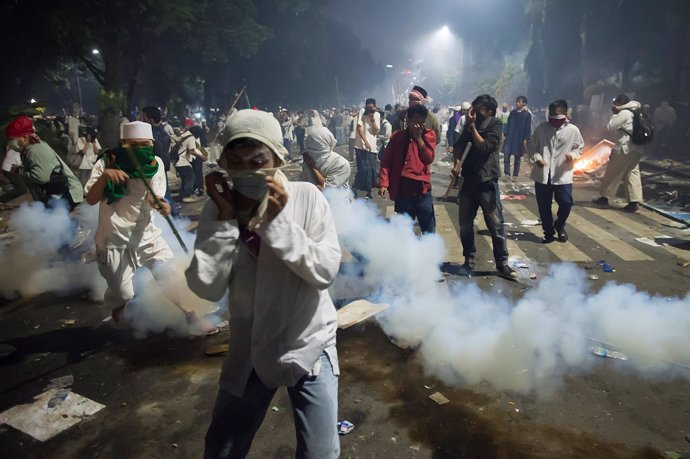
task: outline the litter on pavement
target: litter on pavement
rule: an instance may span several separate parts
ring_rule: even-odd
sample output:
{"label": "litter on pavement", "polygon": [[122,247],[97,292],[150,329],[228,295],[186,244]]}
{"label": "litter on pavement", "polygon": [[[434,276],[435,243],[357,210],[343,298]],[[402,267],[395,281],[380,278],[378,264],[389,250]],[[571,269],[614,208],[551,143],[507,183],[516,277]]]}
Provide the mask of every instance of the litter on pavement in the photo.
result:
{"label": "litter on pavement", "polygon": [[429,398],[439,405],[443,405],[449,403],[450,400],[448,399],[443,395],[439,392],[435,392],[434,394],[429,395]]}
{"label": "litter on pavement", "polygon": [[40,441],[44,442],[65,430],[77,424],[86,417],[90,416],[103,409],[106,406],[68,390],[55,388],[38,395],[33,403],[20,405],[11,408],[0,414],[0,422],[8,425],[27,434]]}

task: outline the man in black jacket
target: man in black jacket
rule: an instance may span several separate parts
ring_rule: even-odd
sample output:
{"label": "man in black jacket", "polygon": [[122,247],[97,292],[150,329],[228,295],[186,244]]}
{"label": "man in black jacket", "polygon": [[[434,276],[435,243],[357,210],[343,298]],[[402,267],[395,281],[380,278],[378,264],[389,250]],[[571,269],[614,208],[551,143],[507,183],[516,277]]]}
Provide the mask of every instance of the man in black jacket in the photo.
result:
{"label": "man in black jacket", "polygon": [[[504,228],[504,222],[498,180],[500,176],[499,157],[499,148],[502,132],[502,122],[495,117],[497,106],[496,99],[486,94],[477,97],[472,103],[472,107],[466,116],[465,127],[455,143],[453,150],[455,162],[452,172],[454,176],[462,175],[463,183],[458,196],[460,234],[465,260],[463,267],[468,274],[474,269],[476,251],[473,222],[479,207],[481,207],[486,225],[491,235],[495,262],[498,274],[502,277],[512,280],[517,279],[517,274],[508,264],[508,251]],[[461,158],[468,143],[473,144],[462,164]]]}

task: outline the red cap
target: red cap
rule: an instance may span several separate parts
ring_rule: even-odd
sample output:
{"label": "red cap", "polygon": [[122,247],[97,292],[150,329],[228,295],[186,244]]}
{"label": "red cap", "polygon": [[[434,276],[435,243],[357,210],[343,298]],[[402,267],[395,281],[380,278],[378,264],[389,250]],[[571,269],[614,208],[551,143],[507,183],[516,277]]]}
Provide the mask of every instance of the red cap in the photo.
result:
{"label": "red cap", "polygon": [[9,139],[32,135],[35,131],[31,118],[25,115],[21,115],[8,124],[5,129],[5,136]]}
{"label": "red cap", "polygon": [[189,118],[185,118],[184,121],[184,126],[187,127],[191,127],[195,124],[193,120]]}

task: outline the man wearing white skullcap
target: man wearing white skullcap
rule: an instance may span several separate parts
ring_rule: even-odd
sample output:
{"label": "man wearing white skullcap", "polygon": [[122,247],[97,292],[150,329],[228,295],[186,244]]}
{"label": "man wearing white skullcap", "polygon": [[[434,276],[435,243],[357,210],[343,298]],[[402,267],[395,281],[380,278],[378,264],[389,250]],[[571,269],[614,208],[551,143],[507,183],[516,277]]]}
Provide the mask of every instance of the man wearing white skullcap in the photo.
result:
{"label": "man wearing white skullcap", "polygon": [[[150,124],[136,121],[123,124],[121,130],[121,146],[105,152],[95,165],[85,187],[86,201],[91,205],[99,204],[99,217],[95,240],[98,268],[108,285],[104,299],[105,305],[112,309],[112,317],[115,322],[127,321],[131,319],[126,309],[128,302],[134,298],[133,276],[138,266],[146,266],[156,279],[169,281],[172,275],[169,262],[173,259],[173,254],[153,219],[156,209],[163,215],[170,215],[170,206],[164,199],[166,184],[162,159],[154,155],[152,129]],[[217,332],[217,327],[198,317],[195,312],[184,309],[179,304],[179,296],[174,285],[166,285],[165,292],[169,297],[185,314],[190,334],[201,335]],[[148,180],[161,205],[157,206],[155,198],[148,191],[144,180]]]}
{"label": "man wearing white skullcap", "polygon": [[337,392],[339,371],[336,347],[337,314],[327,290],[338,272],[341,256],[336,230],[328,202],[314,184],[287,181],[281,169],[287,153],[283,145],[281,127],[272,114],[254,110],[241,110],[226,124],[229,139],[219,162],[227,177],[216,171],[205,178],[209,199],[201,214],[192,262],[186,273],[189,287],[202,298],[218,302],[228,291],[230,316],[229,349],[220,378],[220,388],[206,438],[204,458],[245,457],[278,387],[285,386],[292,402],[297,436],[296,457],[326,459],[339,457],[339,443],[337,431]]}

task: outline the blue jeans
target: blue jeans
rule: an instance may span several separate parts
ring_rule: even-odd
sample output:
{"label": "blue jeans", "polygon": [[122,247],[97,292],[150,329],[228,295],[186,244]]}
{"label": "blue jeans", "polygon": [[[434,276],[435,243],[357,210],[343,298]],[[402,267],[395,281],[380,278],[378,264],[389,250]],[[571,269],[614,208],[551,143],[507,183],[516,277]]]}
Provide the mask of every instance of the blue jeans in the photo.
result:
{"label": "blue jeans", "polygon": [[[321,353],[321,369],[317,376],[304,376],[295,386],[286,388],[292,405],[297,438],[296,459],[330,459],[339,457],[340,447],[337,430],[338,390],[338,377],[334,375],[333,368],[326,354]],[[253,371],[241,398],[220,390],[214,406],[212,422],[206,435],[204,459],[235,458],[243,458],[247,456],[253,439],[262,423],[271,401],[277,389],[266,388],[256,374]]]}
{"label": "blue jeans", "polygon": [[181,189],[180,193],[182,198],[188,197],[192,195],[195,181],[195,175],[192,166],[181,166],[176,168],[177,171],[181,179]]}
{"label": "blue jeans", "polygon": [[512,175],[516,177],[519,175],[521,158],[522,154],[512,154],[504,153],[504,176],[510,176],[510,158],[512,157],[514,158],[513,173]]}
{"label": "blue jeans", "polygon": [[397,197],[395,201],[395,212],[409,215],[413,220],[416,218],[423,233],[435,233],[435,215],[433,205],[433,198],[431,192],[425,194],[407,197]]}
{"label": "blue jeans", "polygon": [[473,223],[477,213],[478,207],[482,209],[485,223],[491,235],[493,248],[493,253],[497,266],[506,265],[509,255],[504,230],[504,221],[498,183],[496,180],[471,185],[466,181],[463,185],[458,196],[460,236],[463,249],[464,258],[474,258],[476,251]]}
{"label": "blue jeans", "polygon": [[[554,231],[559,231],[565,229],[566,221],[573,205],[572,184],[557,185],[549,184],[542,184],[535,181],[535,193],[543,229],[545,236],[552,236]],[[552,200],[555,200],[558,205],[557,219],[554,223],[551,208]]]}

